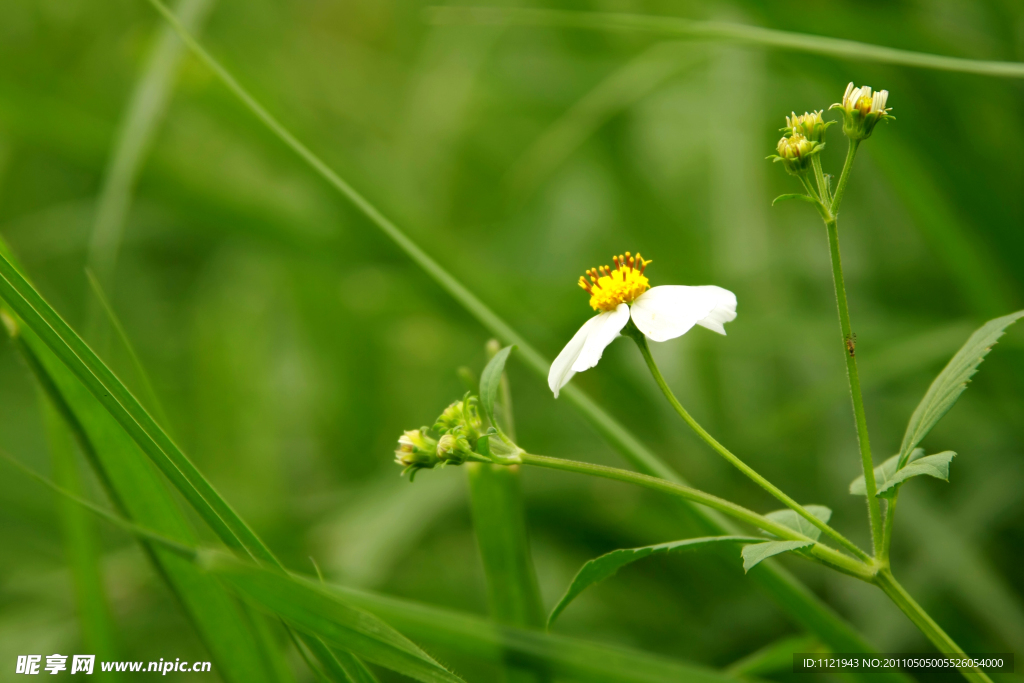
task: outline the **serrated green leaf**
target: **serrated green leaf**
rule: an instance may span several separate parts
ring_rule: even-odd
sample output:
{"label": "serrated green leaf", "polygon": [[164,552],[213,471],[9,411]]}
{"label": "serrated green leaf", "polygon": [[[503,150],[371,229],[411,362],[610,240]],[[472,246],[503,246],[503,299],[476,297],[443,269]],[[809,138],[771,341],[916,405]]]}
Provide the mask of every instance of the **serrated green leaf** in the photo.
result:
{"label": "serrated green leaf", "polygon": [[[764,516],[775,522],[783,525],[809,538],[817,540],[821,534],[821,530],[806,519],[793,510],[786,508],[768,513]],[[804,508],[814,516],[827,524],[833,512],[827,507],[819,505],[805,505]]]}
{"label": "serrated green leaf", "polygon": [[791,194],[785,194],[777,196],[772,202],[772,206],[774,206],[780,202],[794,200],[810,203],[815,203],[815,200],[806,194],[795,193]]}
{"label": "serrated green leaf", "polygon": [[613,576],[622,567],[654,554],[663,554],[708,548],[712,546],[745,543],[760,540],[752,537],[738,536],[717,536],[682,540],[636,548],[615,550],[585,563],[577,573],[566,592],[552,611],[548,619],[549,628],[562,611],[580,594],[587,588]]}
{"label": "serrated green leaf", "polygon": [[515,348],[514,344],[500,349],[487,364],[482,372],[480,380],[480,397],[481,407],[491,424],[497,427],[497,423],[494,416],[494,405],[500,391],[502,374],[507,360],[511,352]]}
{"label": "serrated green leaf", "polygon": [[317,637],[331,647],[345,650],[370,662],[425,683],[463,683],[461,679],[447,670],[411,641],[377,617],[351,605],[327,586],[316,580],[263,568],[220,551],[205,551],[201,556],[200,565],[256,606],[283,619],[298,631]]}
{"label": "serrated green leaf", "polygon": [[[924,475],[934,477],[948,482],[949,465],[956,453],[952,451],[947,451],[924,457],[924,449],[917,448],[912,451],[904,468],[899,468],[900,455],[894,455],[874,469],[878,493],[878,497],[890,498],[900,484],[913,477]],[[850,483],[850,493],[854,495],[866,495],[866,488],[863,474]]]}
{"label": "serrated green leaf", "polygon": [[952,407],[966,388],[967,384],[993,346],[1005,332],[1006,328],[1024,316],[1024,309],[989,321],[976,330],[935,379],[911,417],[900,450],[900,455],[905,461],[913,449],[917,447],[934,426]]}
{"label": "serrated green leaf", "polygon": [[779,554],[808,547],[814,545],[813,541],[770,541],[744,546],[741,552],[744,572],[748,572],[762,561]]}
{"label": "serrated green leaf", "polygon": [[933,477],[944,481],[948,481],[950,463],[957,453],[951,451],[945,451],[940,453],[923,457],[911,462],[896,472],[894,476],[883,485],[879,486],[878,495],[881,496],[894,491],[896,487],[912,477],[924,475]]}

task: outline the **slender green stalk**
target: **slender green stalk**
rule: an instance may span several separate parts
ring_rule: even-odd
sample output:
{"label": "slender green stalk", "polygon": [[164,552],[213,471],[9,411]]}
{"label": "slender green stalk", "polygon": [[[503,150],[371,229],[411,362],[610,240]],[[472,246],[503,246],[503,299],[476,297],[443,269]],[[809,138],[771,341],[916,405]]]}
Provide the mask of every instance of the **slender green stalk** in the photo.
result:
{"label": "slender green stalk", "polygon": [[427,17],[434,23],[445,25],[504,25],[551,26],[606,31],[632,31],[692,39],[717,40],[853,59],[857,62],[875,62],[1009,78],[1024,78],[1024,64],[1017,62],[1004,62],[966,59],[897,49],[884,46],[734,23],[689,20],[679,17],[603,12],[495,7],[452,7],[432,7]]}
{"label": "slender green stalk", "polygon": [[[886,594],[911,620],[928,638],[941,654],[964,656],[964,652],[906,591],[896,580],[887,568],[883,568],[877,574],[874,581]],[[959,669],[967,680],[980,683],[992,683],[991,678],[981,670],[976,668],[965,667]]]}
{"label": "slender green stalk", "polygon": [[630,323],[624,332],[635,340],[656,382],[671,405],[694,432],[722,457],[769,493],[823,532],[862,559],[868,560],[870,556],[840,533],[815,516],[744,462],[715,439],[690,415],[674,395],[652,356],[646,337]]}
{"label": "slender green stalk", "polygon": [[2,449],[0,449],[0,457],[14,467],[59,495],[134,536],[145,541],[150,541],[179,555],[187,560],[194,560],[196,556],[196,549],[163,535],[136,524],[81,497],[73,492],[69,491],[36,472]]}
{"label": "slender green stalk", "polygon": [[828,237],[836,298],[843,341],[843,353],[845,358],[866,487],[867,501],[875,557],[881,557],[883,548],[882,538],[883,534],[880,505],[877,495],[877,487],[860,382],[855,351],[855,338],[852,331],[839,248],[837,219],[833,217],[825,221]]}
{"label": "slender green stalk", "polygon": [[[524,464],[599,477],[637,485],[684,499],[714,509],[786,540],[815,541],[810,538],[788,527],[732,502],[693,488],[643,474],[596,464],[525,453],[521,453],[520,458]],[[870,582],[874,575],[875,569],[816,541],[807,551],[813,557],[842,572]]]}
{"label": "slender green stalk", "polygon": [[87,268],[85,272],[97,300],[128,354],[156,417],[161,424],[168,425],[169,421],[165,410],[142,363],[119,318],[116,314],[99,281],[91,269]]}
{"label": "slender green stalk", "polygon": [[890,549],[891,545],[896,507],[899,495],[898,487],[896,491],[888,501],[884,518],[882,546],[881,552],[878,557],[879,563],[883,566],[889,566]]}
{"label": "slender green stalk", "polygon": [[843,197],[855,157],[861,141],[849,139],[848,151],[844,163],[837,185],[835,193],[828,208],[831,215],[836,216]]}
{"label": "slender green stalk", "polygon": [[820,153],[812,156],[812,166],[818,189],[818,195],[821,201],[827,203],[831,203],[828,184],[822,166]]}

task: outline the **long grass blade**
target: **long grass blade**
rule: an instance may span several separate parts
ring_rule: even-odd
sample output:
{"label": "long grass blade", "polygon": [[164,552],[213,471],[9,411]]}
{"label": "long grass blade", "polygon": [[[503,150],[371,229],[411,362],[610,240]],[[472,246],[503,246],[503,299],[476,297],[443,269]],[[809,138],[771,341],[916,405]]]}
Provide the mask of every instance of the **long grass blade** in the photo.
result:
{"label": "long grass blade", "polygon": [[[233,549],[246,552],[283,570],[277,559],[160,428],[127,389],[80,338],[40,296],[7,258],[11,254],[0,240],[0,295],[20,316],[63,364],[63,368],[46,368],[39,381],[46,381],[53,372],[70,371],[72,383],[76,377],[127,433],[117,436],[128,436],[161,469],[224,543]],[[309,647],[336,681],[345,682],[347,678],[335,655],[322,643],[313,638],[305,638]],[[174,462],[150,434],[139,425],[113,394],[129,405],[134,414],[141,416],[175,456]],[[271,672],[285,672],[278,659],[277,648],[270,642],[264,642],[260,650],[269,661]],[[9,279],[13,279],[21,290],[28,293],[45,313],[46,320],[35,307],[11,288]],[[47,320],[53,320],[61,330],[63,336],[57,334]],[[101,382],[91,368],[97,368],[107,383]],[[181,463],[191,476],[186,477],[176,463]],[[73,351],[65,340],[70,340],[78,351]],[[234,530],[241,531],[246,544]],[[158,480],[151,486],[163,486]],[[82,359],[82,355],[89,361],[88,366]],[[231,527],[225,522],[225,517],[231,522]]]}
{"label": "long grass blade", "polygon": [[93,272],[87,268],[86,275],[97,301],[117,335],[121,343],[127,352],[147,398],[150,406],[161,424],[168,425],[169,420],[157,393],[154,388],[150,378],[112,305],[104,292],[101,284]]}
{"label": "long grass blade", "polygon": [[[87,262],[103,283],[109,284],[114,271],[135,183],[152,141],[172,95],[177,74],[186,51],[176,33],[168,27],[164,27],[159,34],[125,110],[104,177],[97,203],[96,213],[87,253]],[[177,14],[190,31],[199,32],[215,0],[181,0],[176,7]]]}
{"label": "long grass blade", "polygon": [[[82,645],[103,659],[116,659],[116,641],[115,628],[102,573],[99,542],[92,521],[80,507],[67,500],[58,500],[57,507],[63,532],[66,557],[73,581],[82,633]],[[59,485],[76,494],[81,494],[82,482],[74,441],[64,421],[46,396],[41,392],[40,400],[51,458],[53,477]]]}
{"label": "long grass blade", "polygon": [[161,537],[143,538],[143,546],[159,573],[177,596],[226,681],[230,683],[270,683],[275,680],[271,675],[260,644],[246,625],[246,620],[237,603],[216,581],[198,571],[191,560],[182,556],[182,548],[171,549],[172,543],[189,549],[196,543],[192,531],[151,464],[139,456],[138,448],[107,411],[35,334],[7,311],[3,311],[5,326],[47,396],[73,432],[80,448],[95,470],[122,516]]}
{"label": "long grass blade", "polygon": [[697,21],[676,17],[620,13],[541,9],[476,7],[432,7],[427,12],[428,20],[436,24],[455,25],[501,25],[550,26],[593,30],[642,32],[667,37],[733,42],[848,59],[1007,78],[1024,78],[1024,64],[1017,62],[978,60],[910,51],[855,41],[771,29],[741,24],[715,21]]}
{"label": "long grass blade", "polygon": [[[420,267],[487,329],[504,343],[516,345],[526,365],[543,379],[547,376],[548,362],[511,327],[408,237],[390,220],[291,134],[230,75],[181,25],[171,12],[158,0],[148,1],[174,27],[187,45],[222,81],[234,95],[287,146],[341,193]],[[754,576],[799,623],[816,634],[837,652],[870,652],[874,649],[850,625],[780,566],[766,563]],[[641,472],[683,483],[683,479],[663,461],[646,448],[636,437],[578,388],[569,386],[561,392],[592,427]],[[683,504],[681,508],[700,519],[709,534],[722,535],[736,534],[736,528],[719,515]],[[872,680],[907,681],[906,677],[899,673],[873,674]]]}
{"label": "long grass blade", "polygon": [[537,661],[558,680],[586,681],[590,683],[721,683],[736,679],[716,670],[627,648],[577,639],[528,629],[502,625],[469,614],[435,607],[416,602],[334,585],[330,590],[340,597],[382,618],[419,640],[436,648],[501,665],[505,663],[509,652],[514,652],[519,660]]}
{"label": "long grass blade", "polygon": [[317,581],[265,569],[221,552],[205,552],[200,559],[201,565],[256,605],[284,619],[296,629],[318,638],[335,647],[350,651],[371,662],[426,683],[463,683],[460,678],[451,673],[413,643],[378,619],[335,595]]}

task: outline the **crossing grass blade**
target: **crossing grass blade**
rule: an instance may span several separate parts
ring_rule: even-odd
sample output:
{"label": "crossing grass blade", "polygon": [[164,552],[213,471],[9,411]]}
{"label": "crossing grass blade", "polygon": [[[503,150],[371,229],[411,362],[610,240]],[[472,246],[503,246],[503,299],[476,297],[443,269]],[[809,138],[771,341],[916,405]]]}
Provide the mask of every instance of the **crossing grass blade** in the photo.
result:
{"label": "crossing grass blade", "polygon": [[[284,127],[215,59],[192,37],[173,14],[158,0],[147,0],[178,33],[189,48],[264,125],[327,182],[343,195],[417,265],[504,345],[517,345],[520,357],[529,369],[545,381],[550,363],[509,325],[413,241],[397,226]],[[836,652],[875,652],[874,648],[847,622],[790,574],[776,564],[766,564],[753,576],[798,623],[818,636]],[[560,392],[591,427],[639,471],[680,483],[686,483],[683,478],[647,448],[628,430],[577,387],[567,386]],[[734,535],[738,529],[719,514],[679,503],[675,509],[696,517],[707,533],[715,535]],[[898,671],[871,675],[870,681],[908,681],[907,677]],[[851,676],[868,680],[867,676],[856,672]]]}
{"label": "crossing grass blade", "polygon": [[636,14],[543,9],[478,7],[431,7],[427,12],[428,20],[436,24],[455,25],[502,25],[549,26],[606,31],[635,31],[666,37],[723,41],[857,60],[1007,78],[1024,78],[1024,64],[1017,62],[979,60],[916,52],[860,42],[718,21],[697,21],[678,17]]}
{"label": "crossing grass blade", "polygon": [[586,681],[590,683],[723,683],[737,679],[713,669],[628,648],[572,638],[540,631],[503,625],[466,613],[435,607],[412,601],[339,586],[331,586],[331,590],[339,597],[380,617],[416,639],[438,649],[493,663],[502,666],[511,651],[519,661],[535,662],[558,680]]}
{"label": "crossing grass blade", "polygon": [[[57,506],[63,534],[66,558],[72,577],[82,635],[82,645],[92,653],[106,660],[116,659],[116,633],[102,573],[100,548],[93,522],[79,506],[68,500],[59,500]],[[40,391],[40,406],[43,413],[54,479],[62,487],[79,495],[82,490],[82,481],[73,437],[64,421],[46,396]]]}
{"label": "crossing grass blade", "polygon": [[[121,459],[138,459],[139,447],[158,466],[224,543],[236,550],[246,552],[277,567],[281,564],[262,542],[236,514],[148,414],[128,390],[80,338],[41,297],[8,258],[11,253],[0,239],[0,296],[28,326],[37,349],[28,344],[23,347],[32,354],[39,382],[54,389],[50,398],[64,402],[60,395],[65,389],[58,380],[64,379],[69,389],[85,390],[66,402],[69,424],[79,424],[71,408],[80,402],[93,420],[113,419],[123,430],[106,423],[98,443],[105,444],[104,438],[117,440],[122,450]],[[284,676],[288,671],[280,659],[281,654],[275,643],[265,639],[268,634],[261,626],[254,633],[260,640],[258,650],[265,660],[264,670]],[[307,638],[307,645],[335,681],[344,682],[347,676],[334,654],[322,643]],[[174,463],[156,442],[125,409],[124,403],[143,419],[175,457]],[[167,493],[147,462],[139,462],[132,476],[141,477],[145,471],[154,479],[146,484]],[[111,481],[108,488],[112,494],[134,495],[134,491],[125,492]],[[89,444],[88,452],[99,451],[84,431],[81,441]],[[106,410],[101,418],[97,411],[101,407],[85,398],[89,392]],[[58,335],[47,321],[53,321],[63,335]],[[26,292],[37,305],[32,304],[19,293]],[[92,368],[97,368],[106,383],[102,382]],[[96,470],[101,471],[104,465],[96,459]],[[176,463],[180,463],[190,476],[186,477]],[[20,329],[17,321],[11,320],[12,329]],[[42,358],[53,361],[44,366]],[[238,529],[245,541],[234,533]],[[178,524],[187,528],[183,519]],[[44,310],[46,319],[38,312]]]}
{"label": "crossing grass blade", "polygon": [[[174,542],[187,546],[195,546],[195,536],[157,473],[120,426],[78,380],[32,331],[19,323],[9,312],[5,312],[7,327],[47,396],[73,431],[80,447],[104,484],[109,496],[124,516]],[[262,650],[263,645],[246,626],[246,620],[237,603],[214,579],[201,573],[190,560],[154,541],[143,539],[142,543],[152,563],[176,595],[226,681],[230,683],[270,683],[274,682]]]}
{"label": "crossing grass blade", "polygon": [[333,647],[349,651],[366,660],[425,683],[462,683],[462,679],[447,670],[412,642],[371,614],[350,605],[317,581],[266,569],[219,551],[206,551],[200,554],[200,565],[208,572],[216,576],[246,599],[270,613],[283,619],[299,631],[318,638]]}

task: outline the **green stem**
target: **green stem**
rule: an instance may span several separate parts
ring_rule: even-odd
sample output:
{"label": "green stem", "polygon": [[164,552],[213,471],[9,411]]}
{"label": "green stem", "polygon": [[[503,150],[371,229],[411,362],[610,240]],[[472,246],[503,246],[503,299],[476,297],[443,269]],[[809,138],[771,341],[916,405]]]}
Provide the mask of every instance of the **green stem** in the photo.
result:
{"label": "green stem", "polygon": [[836,214],[842,200],[856,153],[859,147],[860,141],[850,139],[847,154],[841,174],[837,184],[836,190],[829,207],[830,212],[833,216]]}
{"label": "green stem", "polygon": [[[835,291],[843,341],[843,353],[846,360],[847,371],[866,486],[867,502],[872,535],[874,554],[880,558],[883,547],[880,502],[876,496],[877,488],[866,419],[855,352],[855,339],[852,332],[838,239],[837,219],[833,216],[825,221],[828,236]],[[848,163],[843,178],[847,176]],[[848,161],[852,158],[852,152],[848,157]],[[855,150],[855,146],[851,146],[851,151]],[[838,190],[837,199],[841,197]]]}
{"label": "green stem", "polygon": [[823,170],[821,161],[820,154],[815,154],[812,158],[812,166],[818,189],[819,196],[822,202],[831,203],[831,198],[829,194],[829,190]]}
{"label": "green stem", "polygon": [[862,559],[870,559],[869,555],[840,533],[815,516],[744,462],[715,439],[688,413],[675,396],[659,369],[651,353],[646,337],[630,323],[624,332],[635,340],[656,382],[671,405],[687,424],[715,451],[766,491],[827,535]]}
{"label": "green stem", "polygon": [[889,566],[889,559],[893,530],[896,505],[899,497],[899,491],[898,488],[888,502],[884,519],[882,549],[878,558],[879,562],[882,566]]}
{"label": "green stem", "polygon": [[[788,527],[744,507],[700,490],[640,473],[584,462],[524,453],[519,454],[522,463],[552,469],[589,475],[637,485],[687,500],[713,509],[787,540],[813,541],[814,540]],[[807,551],[811,556],[840,571],[869,582],[873,579],[875,569],[816,541]]]}
{"label": "green stem", "polygon": [[[964,652],[923,609],[896,580],[888,569],[884,568],[878,572],[875,578],[875,582],[886,594],[911,620],[928,638],[942,654],[963,656]],[[979,669],[965,667],[959,669],[967,680],[982,683],[992,683],[990,677]]]}

